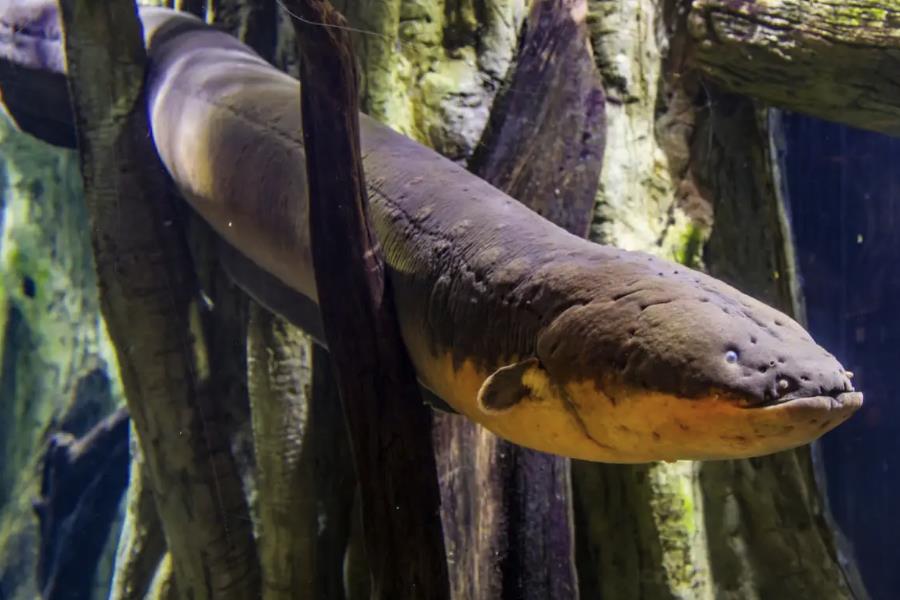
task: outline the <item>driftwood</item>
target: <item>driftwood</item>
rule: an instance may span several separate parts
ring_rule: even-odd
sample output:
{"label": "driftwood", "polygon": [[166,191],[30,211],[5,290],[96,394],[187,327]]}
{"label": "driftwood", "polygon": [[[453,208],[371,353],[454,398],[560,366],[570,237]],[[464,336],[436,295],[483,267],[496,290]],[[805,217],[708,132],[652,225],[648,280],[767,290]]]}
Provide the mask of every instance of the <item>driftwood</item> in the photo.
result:
{"label": "driftwood", "polygon": [[330,26],[306,27],[295,19],[301,58],[303,132],[309,185],[311,245],[322,318],[349,429],[362,498],[363,524],[375,598],[446,598],[450,593],[439,512],[440,503],[435,461],[430,438],[431,418],[420,397],[414,373],[402,343],[382,260],[368,218],[368,206],[359,142],[357,77],[351,42],[343,18],[325,1],[311,0],[286,3],[292,12],[307,21]]}
{"label": "driftwood", "polygon": [[253,306],[248,327],[248,365],[254,445],[257,469],[256,482],[257,510],[259,525],[258,543],[263,580],[263,598],[290,598],[299,589],[312,591],[316,564],[314,545],[317,527],[315,483],[311,477],[312,465],[316,458],[310,448],[311,418],[308,400],[311,376],[309,343],[300,332],[258,306]]}
{"label": "driftwood", "polygon": [[728,91],[744,94],[774,105],[863,128],[896,135],[900,133],[900,80],[892,76],[900,62],[900,5],[882,0],[784,0],[761,2],[750,0],[697,0],[692,3],[688,20],[690,35],[693,41],[692,64]]}
{"label": "driftwood", "polygon": [[481,141],[469,162],[470,170],[566,230],[583,237],[588,235],[605,145],[605,98],[594,57],[588,46],[588,31],[583,19],[588,9],[586,0],[540,0],[533,3],[525,23],[518,58],[510,80],[497,97]]}
{"label": "driftwood", "polygon": [[345,429],[340,411],[340,400],[333,391],[332,378],[326,353],[311,344],[308,337],[282,319],[256,306],[251,310],[248,345],[249,377],[257,474],[256,493],[259,523],[258,543],[263,576],[263,598],[295,598],[298,590],[304,590],[313,598],[340,598],[342,594],[341,566],[349,535],[349,523],[355,485]]}
{"label": "driftwood", "polygon": [[128,481],[128,437],[129,423],[127,411],[123,407],[103,420],[80,439],[66,433],[53,434],[44,457],[40,498],[33,504],[40,524],[40,543],[37,580],[42,599],[49,600],[89,597],[97,564]]}
{"label": "driftwood", "polygon": [[233,417],[203,381],[193,337],[189,321],[190,308],[197,286],[181,229],[170,225],[179,220],[149,134],[142,87],[146,57],[134,4],[129,0],[93,3],[61,1],[70,84],[86,197],[89,206],[103,313],[116,347],[130,411],[148,468],[180,593],[195,598],[256,598],[259,592],[259,574],[246,503],[228,438]]}

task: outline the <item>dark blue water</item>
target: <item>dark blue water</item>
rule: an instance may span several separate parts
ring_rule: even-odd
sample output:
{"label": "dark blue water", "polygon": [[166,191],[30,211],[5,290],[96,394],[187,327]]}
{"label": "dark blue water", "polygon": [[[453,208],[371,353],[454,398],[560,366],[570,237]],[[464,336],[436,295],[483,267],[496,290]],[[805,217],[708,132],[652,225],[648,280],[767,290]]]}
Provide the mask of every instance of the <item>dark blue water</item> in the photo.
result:
{"label": "dark blue water", "polygon": [[900,596],[900,406],[897,395],[900,390],[900,140],[805,117],[787,116],[785,122],[787,145],[786,168],[791,214],[811,333],[855,373],[855,386],[866,394],[863,411],[822,439],[830,503],[836,519],[853,546],[863,578],[873,600],[892,600]]}

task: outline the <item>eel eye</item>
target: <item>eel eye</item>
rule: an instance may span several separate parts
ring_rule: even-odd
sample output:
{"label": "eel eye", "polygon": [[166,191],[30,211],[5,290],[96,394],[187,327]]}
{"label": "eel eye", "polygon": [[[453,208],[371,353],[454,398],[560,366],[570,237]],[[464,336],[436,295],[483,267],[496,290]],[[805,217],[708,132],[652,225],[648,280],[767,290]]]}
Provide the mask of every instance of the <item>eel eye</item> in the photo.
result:
{"label": "eel eye", "polygon": [[735,364],[738,360],[738,356],[737,352],[733,350],[730,350],[725,353],[725,361],[730,364]]}

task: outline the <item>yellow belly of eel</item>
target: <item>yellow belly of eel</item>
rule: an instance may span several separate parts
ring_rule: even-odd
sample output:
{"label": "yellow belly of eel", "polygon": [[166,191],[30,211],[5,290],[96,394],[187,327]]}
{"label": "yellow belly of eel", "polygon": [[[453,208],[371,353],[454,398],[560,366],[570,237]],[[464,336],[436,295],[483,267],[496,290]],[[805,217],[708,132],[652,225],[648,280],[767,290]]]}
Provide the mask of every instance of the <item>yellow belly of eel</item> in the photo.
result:
{"label": "yellow belly of eel", "polygon": [[619,463],[637,463],[658,460],[704,460],[760,456],[805,444],[841,423],[860,406],[852,401],[833,406],[831,400],[822,399],[799,405],[785,404],[756,409],[742,407],[739,399],[726,392],[713,390],[688,402],[678,396],[629,385],[614,373],[609,373],[598,386],[597,381],[573,381],[558,387],[536,368],[525,372],[522,381],[530,394],[508,410],[492,411],[479,404],[479,393],[492,373],[478,368],[470,361],[454,366],[451,355],[445,354],[419,363],[420,376],[431,383],[435,392],[462,413],[505,439],[526,447],[588,461]]}

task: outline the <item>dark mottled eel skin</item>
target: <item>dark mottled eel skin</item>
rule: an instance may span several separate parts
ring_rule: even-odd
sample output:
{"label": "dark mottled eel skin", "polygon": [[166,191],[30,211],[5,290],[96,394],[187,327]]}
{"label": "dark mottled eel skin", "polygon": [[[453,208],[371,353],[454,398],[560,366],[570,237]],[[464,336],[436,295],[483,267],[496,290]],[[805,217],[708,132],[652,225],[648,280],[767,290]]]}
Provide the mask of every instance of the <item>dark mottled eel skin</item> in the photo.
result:
{"label": "dark mottled eel skin", "polygon": [[[389,269],[405,341],[422,383],[457,410],[507,439],[531,448],[589,460],[613,462],[744,457],[769,453],[807,443],[846,419],[861,405],[863,395],[853,390],[848,373],[791,318],[702,273],[644,254],[594,244],[567,233],[449,160],[361,115],[362,149],[374,223]],[[193,18],[162,9],[141,10],[151,62],[147,83],[153,137],[165,166],[190,205],[235,249],[234,277],[254,295],[300,322],[315,320],[316,291],[310,254],[298,82],[272,68],[241,43]],[[56,24],[34,8],[48,2],[29,2],[15,14],[0,15],[4,24],[18,23],[18,31],[0,38],[0,55],[43,73],[60,72],[46,43],[40,45],[41,57],[8,51],[16,35],[40,36]],[[23,128],[36,132],[38,118],[10,108]]]}

